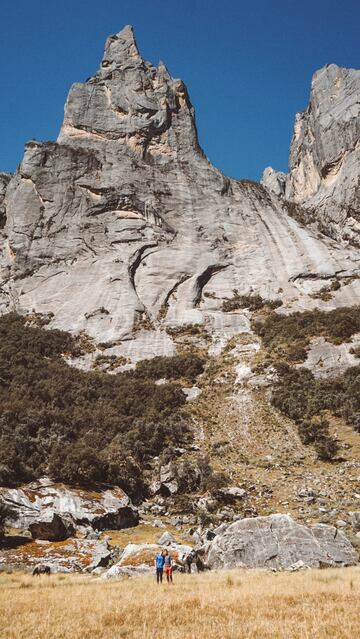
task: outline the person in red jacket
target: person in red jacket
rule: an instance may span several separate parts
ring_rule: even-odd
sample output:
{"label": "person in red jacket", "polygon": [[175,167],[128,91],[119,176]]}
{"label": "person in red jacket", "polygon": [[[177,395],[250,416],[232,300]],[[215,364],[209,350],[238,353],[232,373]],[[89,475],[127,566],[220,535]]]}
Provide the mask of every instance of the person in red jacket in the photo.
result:
{"label": "person in red jacket", "polygon": [[165,550],[164,561],[164,565],[165,573],[167,581],[168,584],[173,583],[172,572],[172,558],[168,551],[169,550]]}

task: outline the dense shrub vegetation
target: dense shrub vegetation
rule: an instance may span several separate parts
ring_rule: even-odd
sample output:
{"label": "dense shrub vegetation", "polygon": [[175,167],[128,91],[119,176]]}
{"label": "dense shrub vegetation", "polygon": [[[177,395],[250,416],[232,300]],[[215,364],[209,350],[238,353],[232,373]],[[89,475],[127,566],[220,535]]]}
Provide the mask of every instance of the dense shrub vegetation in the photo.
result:
{"label": "dense shrub vegetation", "polygon": [[[304,444],[313,444],[320,459],[333,460],[338,453],[338,443],[330,436],[328,423],[324,416],[324,412],[328,411],[335,416],[343,418],[360,433],[360,366],[350,368],[343,374],[334,379],[316,379],[308,368],[294,368],[293,364],[305,361],[312,337],[321,336],[336,345],[349,341],[354,334],[360,331],[360,306],[340,308],[327,312],[316,309],[312,311],[298,312],[288,315],[272,313],[265,316],[257,315],[253,322],[253,328],[261,338],[266,351],[264,360],[258,364],[259,371],[271,364],[276,366],[279,378],[272,395],[272,401],[275,406],[298,424],[299,434]],[[349,350],[357,356],[360,351],[358,347]]]}
{"label": "dense shrub vegetation", "polygon": [[279,379],[273,391],[272,402],[276,407],[296,422],[299,426],[300,437],[305,444],[314,444],[320,458],[325,459],[332,459],[337,453],[337,444],[329,435],[327,422],[322,416],[325,411],[329,411],[334,415],[343,418],[360,433],[360,366],[351,367],[335,379],[316,379],[310,370],[304,368],[298,369],[283,364],[278,366]]}
{"label": "dense shrub vegetation", "polygon": [[193,352],[187,352],[171,357],[156,357],[152,359],[143,360],[138,363],[135,372],[135,376],[140,379],[144,379],[155,380],[164,378],[170,380],[185,379],[191,382],[195,381],[196,377],[202,373],[204,369],[204,359]]}
{"label": "dense shrub vegetation", "polygon": [[288,361],[300,362],[306,360],[306,351],[309,347],[311,338],[318,336],[323,336],[329,341],[335,344],[340,344],[350,340],[353,335],[360,331],[360,306],[339,308],[328,312],[317,310],[294,313],[288,316],[274,313],[262,320],[254,320],[254,329],[262,338],[263,343],[267,350]]}
{"label": "dense shrub vegetation", "polygon": [[171,380],[186,378],[192,381],[203,368],[203,361],[194,353],[142,362],[135,371],[114,375],[98,372],[84,372],[69,366],[62,358],[63,354],[78,355],[79,349],[78,342],[67,333],[27,326],[24,318],[11,314],[0,317],[0,482],[10,484],[34,479],[48,472],[53,479],[74,483],[105,482],[118,484],[133,496],[141,494],[144,490],[144,475],[150,458],[186,440],[189,436],[189,428],[183,408],[185,397],[176,381],[156,386],[154,380],[161,377]]}
{"label": "dense shrub vegetation", "polygon": [[225,312],[232,312],[239,309],[244,309],[246,308],[252,311],[259,310],[265,307],[272,309],[277,308],[282,305],[282,300],[268,300],[264,299],[258,294],[239,295],[238,291],[235,288],[233,298],[224,301],[222,305],[222,310]]}

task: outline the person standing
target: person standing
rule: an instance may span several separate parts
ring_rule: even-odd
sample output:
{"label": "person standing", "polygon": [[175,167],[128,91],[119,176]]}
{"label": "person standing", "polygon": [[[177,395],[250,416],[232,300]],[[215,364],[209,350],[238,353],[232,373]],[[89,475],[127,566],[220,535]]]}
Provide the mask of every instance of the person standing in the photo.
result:
{"label": "person standing", "polygon": [[172,558],[168,551],[169,550],[165,550],[164,561],[164,565],[166,578],[168,584],[173,583],[172,572]]}
{"label": "person standing", "polygon": [[159,551],[155,558],[155,562],[156,574],[157,584],[162,583],[163,578],[163,574],[164,564],[165,558],[164,551],[161,552]]}

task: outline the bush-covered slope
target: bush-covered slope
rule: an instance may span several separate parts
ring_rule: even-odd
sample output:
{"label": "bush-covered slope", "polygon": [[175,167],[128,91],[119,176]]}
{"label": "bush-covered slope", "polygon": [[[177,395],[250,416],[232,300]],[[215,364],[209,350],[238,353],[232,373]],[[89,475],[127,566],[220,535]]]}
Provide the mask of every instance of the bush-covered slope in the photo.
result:
{"label": "bush-covered slope", "polygon": [[171,358],[171,362],[162,357],[151,363],[142,362],[135,371],[114,375],[98,372],[83,372],[68,365],[61,355],[76,355],[80,351],[76,339],[64,332],[31,327],[26,324],[25,318],[12,314],[0,317],[0,482],[10,484],[34,479],[48,472],[52,478],[72,483],[87,483],[95,481],[116,483],[135,496],[144,492],[144,471],[150,458],[179,443],[190,435],[186,415],[183,410],[185,396],[176,382],[157,385],[154,380],[163,377],[173,380],[187,377],[192,380],[202,369],[202,361],[194,354]]}
{"label": "bush-covered slope", "polygon": [[323,311],[316,309],[312,311],[298,312],[287,315],[272,313],[264,319],[260,318],[255,319],[253,326],[258,335],[262,337],[263,344],[271,354],[288,361],[299,362],[306,360],[306,352],[313,337],[322,336],[334,344],[339,344],[349,341],[354,334],[360,331],[360,306],[338,308],[330,311]]}
{"label": "bush-covered slope", "polygon": [[[296,368],[294,365],[305,361],[313,337],[322,336],[328,341],[336,345],[350,341],[353,335],[360,332],[360,306],[354,306],[335,309],[327,312],[316,309],[312,311],[298,312],[288,315],[270,313],[264,317],[258,316],[253,320],[253,328],[262,339],[262,343],[265,348],[265,356],[259,368],[275,364],[279,377],[272,394],[272,404],[297,423],[301,439],[304,444],[313,444],[321,460],[333,460],[338,452],[337,442],[330,435],[326,412],[342,418],[360,432],[360,366],[351,367],[334,379],[317,379],[308,368]],[[355,355],[357,350],[352,349]]]}

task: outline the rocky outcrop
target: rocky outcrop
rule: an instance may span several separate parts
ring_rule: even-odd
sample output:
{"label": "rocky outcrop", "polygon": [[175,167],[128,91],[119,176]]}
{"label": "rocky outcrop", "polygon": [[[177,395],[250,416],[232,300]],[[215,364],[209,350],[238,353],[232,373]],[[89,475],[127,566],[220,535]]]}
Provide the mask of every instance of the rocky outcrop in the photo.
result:
{"label": "rocky outcrop", "polygon": [[360,335],[357,334],[353,337],[351,342],[345,343],[338,345],[332,344],[321,337],[314,338],[311,342],[304,364],[299,365],[300,367],[304,366],[312,371],[315,377],[320,378],[335,377],[345,372],[350,367],[355,366],[360,362],[354,354],[354,350],[360,346]]}
{"label": "rocky outcrop", "polygon": [[21,568],[23,570],[31,570],[40,563],[50,567],[51,572],[89,572],[108,565],[112,558],[112,553],[107,541],[89,540],[71,538],[64,541],[48,541],[42,540],[30,541],[24,539],[24,543],[20,545],[9,546],[1,550],[0,555],[0,570],[8,570]]}
{"label": "rocky outcrop", "polygon": [[6,223],[6,208],[4,200],[5,200],[6,190],[11,178],[11,174],[4,173],[0,173],[0,229],[3,229]]}
{"label": "rocky outcrop", "polygon": [[356,511],[352,512],[352,526],[355,532],[360,532],[360,511]]}
{"label": "rocky outcrop", "polygon": [[285,569],[297,569],[301,567],[342,566],[353,565],[357,563],[359,556],[345,535],[335,527],[323,524],[318,524],[306,527],[297,523],[288,515],[277,514],[266,517],[249,518],[237,521],[229,525],[225,524],[215,531],[217,536],[204,547],[204,561],[211,568],[232,568],[243,566],[254,568]]}
{"label": "rocky outcrop", "polygon": [[[28,142],[22,163],[5,190],[6,221],[0,261],[1,269],[0,311],[54,313],[49,326],[78,332],[83,330],[107,347],[106,354],[122,356],[130,360],[174,353],[174,340],[166,330],[171,326],[203,323],[214,340],[225,342],[237,332],[249,330],[249,317],[241,311],[225,314],[222,309],[223,300],[232,296],[235,288],[241,293],[257,292],[267,299],[282,298],[284,312],[294,308],[327,307],[327,303],[312,299],[311,294],[323,286],[323,281],[339,273],[352,279],[349,285],[336,291],[330,305],[347,305],[360,293],[358,253],[350,247],[338,246],[317,231],[306,227],[289,215],[289,208],[283,197],[284,176],[268,174],[268,189],[254,182],[227,179],[207,161],[198,143],[193,109],[184,83],[173,78],[162,63],[157,68],[142,59],[130,27],[108,39],[99,71],[84,83],[72,86],[65,108],[64,120],[57,143]],[[311,112],[305,114],[292,145],[291,176],[286,183],[286,197],[300,203],[305,196],[295,172],[306,174],[305,184],[310,180],[303,160],[305,146],[317,159],[313,161],[319,174],[341,154],[340,137],[348,155],[335,184],[343,184],[332,197],[333,202],[343,196],[347,212],[351,206],[355,213],[336,213],[328,224],[343,234],[344,219],[356,218],[356,187],[353,177],[344,182],[343,176],[351,173],[356,150],[351,150],[356,138],[357,72],[336,71],[331,68],[316,75]],[[310,140],[312,135],[321,136],[318,146]],[[337,105],[328,116],[329,103]],[[92,365],[89,359],[76,365]],[[326,122],[332,116],[329,132]],[[330,143],[336,132],[336,144]]]}
{"label": "rocky outcrop", "polygon": [[360,70],[341,68],[333,63],[317,71],[312,78],[310,101],[305,111],[296,115],[294,132],[291,144],[288,177],[267,168],[263,176],[263,184],[278,196],[283,197],[295,205],[290,207],[294,214],[302,216],[305,222],[316,221],[321,229],[337,239],[345,239],[358,246],[360,241],[360,96]]}
{"label": "rocky outcrop", "polygon": [[[15,489],[0,488],[0,493],[5,502],[10,506],[14,514],[11,524],[14,528],[25,530],[30,529],[34,537],[45,539],[65,538],[71,527],[69,520],[76,526],[89,525],[96,530],[124,528],[138,524],[138,514],[127,495],[120,488],[88,492],[82,489],[54,483],[46,478],[39,481],[25,485],[21,488]],[[62,537],[56,536],[60,529],[64,532]]]}
{"label": "rocky outcrop", "polygon": [[29,524],[29,529],[33,538],[36,539],[56,541],[63,540],[73,535],[76,530],[70,517],[61,516],[49,508],[42,511],[35,521]]}

